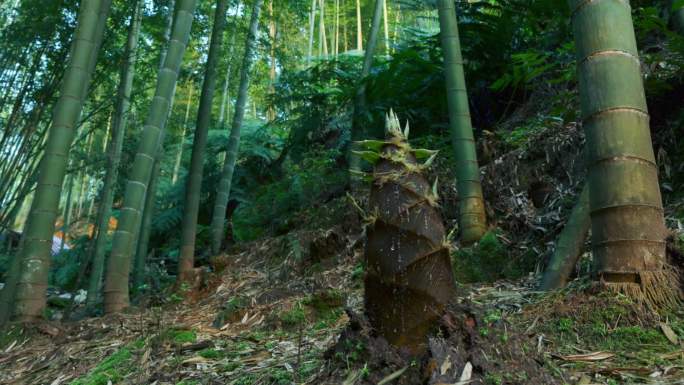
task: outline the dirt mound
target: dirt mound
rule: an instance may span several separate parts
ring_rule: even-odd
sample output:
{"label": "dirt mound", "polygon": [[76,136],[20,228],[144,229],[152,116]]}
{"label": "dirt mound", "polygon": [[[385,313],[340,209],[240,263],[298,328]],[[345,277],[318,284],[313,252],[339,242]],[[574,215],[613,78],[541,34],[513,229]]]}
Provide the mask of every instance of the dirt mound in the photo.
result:
{"label": "dirt mound", "polygon": [[[451,303],[429,342],[428,353],[414,357],[408,350],[391,346],[384,338],[376,336],[364,316],[348,312],[350,322],[335,346],[325,354],[332,364],[330,374],[321,383],[337,384],[352,380],[357,384],[367,384],[390,383],[400,385],[428,384],[433,385],[458,383],[479,384],[546,384],[551,385],[560,383],[558,379],[551,376],[549,368],[545,368],[543,357],[530,347],[531,343],[526,336],[514,333],[511,327],[506,321],[491,318],[485,308],[470,304]],[[365,362],[363,366],[347,375],[349,356],[360,362]]]}

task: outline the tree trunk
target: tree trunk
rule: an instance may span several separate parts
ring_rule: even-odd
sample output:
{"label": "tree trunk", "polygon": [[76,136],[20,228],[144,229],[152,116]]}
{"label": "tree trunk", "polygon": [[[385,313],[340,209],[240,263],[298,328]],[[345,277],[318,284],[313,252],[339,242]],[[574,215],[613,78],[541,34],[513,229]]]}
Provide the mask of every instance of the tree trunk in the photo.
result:
{"label": "tree trunk", "polygon": [[471,122],[467,92],[454,2],[450,0],[438,0],[438,5],[446,82],[450,123],[450,131],[455,158],[455,165],[457,180],[457,188],[459,195],[459,222],[461,233],[461,241],[465,244],[471,244],[479,240],[486,231],[486,217],[475,144]]}
{"label": "tree trunk", "polygon": [[[407,142],[406,133],[402,133],[396,115],[388,116],[388,133],[386,142],[374,146],[378,160],[375,165],[369,202],[370,212],[375,213],[372,223],[368,226],[365,253],[367,272],[365,279],[365,305],[368,316],[375,329],[392,344],[406,348],[414,354],[423,351],[427,344],[427,335],[439,318],[447,302],[455,292],[449,250],[445,243],[446,233],[442,219],[437,208],[437,198],[422,171],[426,166],[418,164],[416,154]],[[378,143],[378,141],[368,141],[364,143]]]}
{"label": "tree trunk", "polygon": [[181,235],[181,245],[178,269],[178,285],[191,281],[194,270],[194,260],[197,225],[203,175],[204,155],[206,148],[208,131],[210,126],[213,101],[216,85],[216,76],[218,60],[222,55],[223,36],[226,20],[227,0],[217,0],[213,28],[198,111],[190,165],[187,179],[183,215]]}
{"label": "tree trunk", "polygon": [[193,99],[194,89],[194,83],[191,81],[188,82],[190,88],[187,101],[185,114],[179,146],[176,158],[174,163],[174,167],[172,177],[172,183],[174,186],[177,182],[179,177],[182,160],[184,149],[185,140],[189,122],[191,108]]}
{"label": "tree trunk", "polygon": [[666,266],[666,234],[661,197],[658,182],[657,167],[650,137],[649,118],[629,4],[623,1],[603,0],[587,2],[583,0],[570,0],[577,53],[579,84],[584,129],[587,137],[588,159],[588,174],[592,228],[592,247],[598,278],[607,289],[623,293],[635,300],[655,307],[668,306],[678,299],[677,280]]}
{"label": "tree trunk", "polygon": [[129,305],[128,278],[135,237],[135,232],[139,229],[141,214],[149,181],[168,117],[179,70],[189,37],[195,8],[196,0],[179,0],[167,54],[157,82],[157,86],[148,117],[143,131],[126,190],[117,229],[114,235],[111,254],[107,264],[104,295],[105,313],[116,313]]}
{"label": "tree trunk", "polygon": [[[269,31],[270,45],[271,43],[270,52],[269,84],[269,94],[275,94],[276,68],[276,52],[277,26],[273,8],[273,0],[270,0],[269,5],[269,14],[270,18]],[[270,122],[276,119],[276,112],[273,105],[269,105],[267,112],[267,120]]]}
{"label": "tree trunk", "polygon": [[357,50],[362,51],[363,51],[363,35],[362,20],[360,0],[356,0],[356,5],[357,27]]}
{"label": "tree trunk", "polygon": [[142,0],[138,0],[131,19],[124,56],[126,59],[120,75],[115,112],[111,124],[110,130],[112,137],[107,149],[107,167],[100,198],[100,206],[98,211],[96,233],[92,250],[92,267],[89,282],[86,304],[89,308],[96,304],[100,296],[102,278],[104,269],[105,253],[114,194],[114,186],[117,180],[122,150],[129,114],[130,102],[137,59],[137,50],[142,18]]}
{"label": "tree trunk", "polygon": [[225,126],[225,122],[226,110],[230,111],[228,107],[230,103],[229,92],[230,94],[230,84],[232,65],[233,52],[235,51],[235,38],[237,34],[238,12],[240,5],[240,1],[236,7],[236,12],[233,18],[233,24],[231,30],[230,48],[227,56],[228,60],[226,74],[224,81],[224,85],[219,115],[219,122],[218,127],[222,130]]}
{"label": "tree trunk", "polygon": [[[76,211],[75,220],[77,221],[83,217],[83,205],[86,200],[89,184],[88,166],[82,160],[79,167],[80,180],[81,184],[80,185],[78,197],[78,203]],[[88,134],[86,154],[86,158],[90,158],[92,154],[92,147],[94,139],[94,132],[92,131]]]}
{"label": "tree trunk", "polygon": [[339,0],[335,0],[335,12],[334,35],[334,39],[333,54],[336,58],[339,54],[339,40],[340,32],[339,34],[340,26],[340,5]]}
{"label": "tree trunk", "polygon": [[45,292],[47,287],[51,248],[61,191],[66,171],[69,150],[82,109],[96,62],[110,6],[112,0],[83,0],[80,6],[77,25],[72,42],[71,55],[62,82],[60,96],[54,108],[52,122],[44,154],[41,163],[38,182],[24,233],[25,240],[21,251],[20,274],[16,283],[16,289],[8,288],[14,291],[14,316],[21,321],[31,321],[41,317],[46,303]]}
{"label": "tree trunk", "polygon": [[142,218],[140,225],[140,230],[137,238],[134,264],[133,281],[133,286],[135,290],[139,290],[145,282],[145,269],[149,248],[149,242],[151,234],[151,228],[152,220],[156,207],[156,192],[159,178],[161,161],[163,154],[163,148],[160,144],[158,153],[154,164],[148,188],[148,192],[145,197],[145,201]]}
{"label": "tree trunk", "polygon": [[73,188],[73,182],[74,176],[72,175],[68,175],[66,184],[67,192],[66,199],[62,219],[62,228],[61,230],[62,234],[60,244],[60,254],[65,248],[66,242],[69,229],[69,225],[71,221],[72,200]]}
{"label": "tree trunk", "polygon": [[401,23],[401,5],[399,2],[396,7],[395,14],[395,23],[392,40],[392,46],[396,46],[399,36],[399,30]]}
{"label": "tree trunk", "polygon": [[541,290],[550,290],[562,288],[567,284],[577,262],[583,251],[586,238],[590,228],[591,222],[589,212],[589,189],[586,183],[578,199],[578,201],[571,212],[568,220],[558,238],[554,252],[544,273],[540,287]]}
{"label": "tree trunk", "polygon": [[343,10],[342,14],[343,38],[343,42],[344,52],[348,52],[347,26],[346,9],[347,11],[346,4],[346,0],[342,0],[342,6]]}
{"label": "tree trunk", "polygon": [[230,136],[227,148],[227,154],[222,171],[214,206],[211,226],[212,238],[212,253],[217,255],[220,250],[223,236],[225,216],[227,205],[229,199],[233,175],[238,153],[242,122],[245,114],[245,109],[248,96],[249,78],[254,59],[253,57],[255,52],[257,43],[256,39],[258,30],[260,13],[263,0],[255,0],[253,7],[242,66],[240,84],[235,109]]}
{"label": "tree trunk", "polygon": [[389,58],[390,54],[390,50],[389,29],[389,23],[388,16],[389,18],[387,3],[388,0],[383,0],[383,11],[384,33],[384,42],[385,46],[386,54]]}
{"label": "tree trunk", "polygon": [[325,0],[319,0],[319,9],[320,14],[319,21],[319,56],[326,58],[328,57],[328,49],[326,33],[325,20]]}
{"label": "tree trunk", "polygon": [[175,11],[176,0],[169,0],[167,11],[166,26],[164,32],[163,39],[163,43],[160,55],[159,70],[160,72],[164,65],[169,45],[168,43],[171,36]]}
{"label": "tree trunk", "polygon": [[360,76],[360,82],[355,97],[352,121],[351,138],[352,142],[349,146],[348,158],[351,172],[360,171],[360,159],[352,150],[354,146],[354,142],[361,140],[366,133],[362,131],[363,122],[362,119],[365,113],[366,95],[366,79],[369,75],[372,67],[374,54],[376,49],[382,15],[383,5],[383,0],[376,0],[370,33],[368,37],[362,70]]}
{"label": "tree trunk", "polygon": [[310,65],[313,53],[313,52],[315,25],[316,10],[317,0],[312,0],[310,16],[309,17],[309,40],[308,45],[307,66]]}

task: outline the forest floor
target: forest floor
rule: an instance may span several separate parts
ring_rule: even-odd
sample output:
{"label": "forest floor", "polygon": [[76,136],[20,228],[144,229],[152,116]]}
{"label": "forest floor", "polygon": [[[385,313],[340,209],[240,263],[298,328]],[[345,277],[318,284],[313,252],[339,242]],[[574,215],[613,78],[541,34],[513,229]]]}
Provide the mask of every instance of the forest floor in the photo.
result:
{"label": "forest floor", "polygon": [[[591,284],[576,280],[567,291],[544,295],[533,290],[533,278],[482,285],[458,286],[458,294],[442,320],[439,334],[430,341],[430,357],[414,359],[372,336],[363,319],[361,234],[344,237],[332,231],[298,233],[305,249],[292,247],[292,235],[267,239],[241,247],[243,251],[217,259],[213,265],[220,272],[210,277],[194,300],[144,310],[135,308],[124,314],[67,323],[47,322],[24,328],[16,328],[0,339],[0,384],[92,385],[123,384],[347,384],[683,384],[684,378],[684,322],[681,318],[659,319],[647,316],[625,298],[592,294]],[[339,250],[333,256],[312,262],[309,250],[322,248]],[[288,254],[277,264],[272,260],[278,253]]]}
{"label": "forest floor", "polygon": [[[538,293],[536,277],[527,271],[538,271],[582,185],[581,134],[575,124],[543,130],[522,147],[507,152],[491,154],[483,179],[491,224],[495,229],[474,248],[454,250],[454,271],[458,282],[494,282],[485,284],[460,284],[423,357],[412,357],[374,336],[363,316],[363,226],[348,199],[339,196],[292,218],[293,228],[288,234],[240,244],[212,261],[212,272],[206,275],[199,290],[186,299],[161,291],[143,299],[126,313],[72,322],[48,321],[31,326],[15,328],[0,336],[0,384],[52,385],[171,384],[285,385],[289,384],[410,385],[647,384],[684,384],[684,313],[654,316],[624,297],[597,292],[587,277],[591,262],[586,254],[579,264],[579,277],[561,292]],[[454,227],[457,197],[452,183],[440,184],[441,207],[447,227]],[[438,158],[430,179],[449,180],[449,158]],[[684,201],[671,199],[665,213],[672,228],[680,228],[677,212]],[[542,194],[541,205],[533,201]],[[358,203],[364,207],[362,193]]]}

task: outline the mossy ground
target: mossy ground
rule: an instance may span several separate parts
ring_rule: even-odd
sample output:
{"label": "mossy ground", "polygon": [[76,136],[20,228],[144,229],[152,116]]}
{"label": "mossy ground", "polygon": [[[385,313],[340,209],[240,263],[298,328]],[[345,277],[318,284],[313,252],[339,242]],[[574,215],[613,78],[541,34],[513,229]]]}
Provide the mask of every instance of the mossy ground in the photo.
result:
{"label": "mossy ground", "polygon": [[120,382],[129,374],[133,372],[133,361],[134,357],[132,352],[136,344],[132,346],[121,348],[101,362],[86,375],[71,382],[70,385],[106,385],[110,383],[114,384]]}
{"label": "mossy ground", "polygon": [[[597,384],[609,384],[648,383],[649,376],[655,379],[664,375],[663,370],[669,367],[669,375],[683,380],[684,374],[679,367],[684,359],[680,340],[684,337],[684,313],[654,314],[623,295],[607,292],[600,292],[586,284],[578,290],[573,288],[540,296],[534,303],[509,319],[515,332],[535,336],[527,348],[544,351],[547,363],[553,372],[567,384],[578,383],[584,377]],[[589,359],[573,361],[567,356],[604,352],[612,355],[609,359],[593,361]],[[677,339],[673,342],[665,335],[665,329],[671,329]]]}

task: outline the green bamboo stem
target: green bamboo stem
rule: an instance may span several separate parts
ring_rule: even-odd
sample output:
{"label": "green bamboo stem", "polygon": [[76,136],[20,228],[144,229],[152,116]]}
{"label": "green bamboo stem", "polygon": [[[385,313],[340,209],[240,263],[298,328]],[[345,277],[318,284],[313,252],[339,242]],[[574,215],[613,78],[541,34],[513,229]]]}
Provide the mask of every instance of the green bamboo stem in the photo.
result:
{"label": "green bamboo stem", "polygon": [[21,264],[14,295],[14,316],[20,321],[31,321],[42,317],[46,302],[45,293],[47,286],[51,248],[62,185],[66,172],[69,151],[94,69],[111,2],[110,0],[83,0],[79,10],[77,25],[72,43],[71,54],[62,82],[59,98],[54,108],[52,122],[44,154],[41,162],[38,182],[24,233],[25,240],[20,254]]}
{"label": "green bamboo stem", "polygon": [[194,83],[191,79],[189,82],[188,80],[189,90],[188,97],[186,103],[185,117],[183,121],[182,130],[178,146],[178,150],[174,164],[172,176],[172,184],[174,185],[178,182],[184,150],[186,135],[188,127],[190,116],[190,112],[194,99]]}
{"label": "green bamboo stem", "polygon": [[227,57],[228,59],[227,66],[222,95],[219,113],[218,126],[222,130],[225,126],[226,111],[229,111],[229,107],[230,101],[229,96],[232,65],[233,61],[232,59],[235,48],[235,41],[238,21],[237,18],[238,16],[236,11],[230,33],[231,38]]}
{"label": "green bamboo stem", "polygon": [[148,185],[164,129],[167,122],[179,70],[188,41],[196,4],[196,0],[179,0],[168,50],[163,67],[159,73],[155,95],[153,99],[126,188],[119,221],[112,243],[112,249],[107,265],[104,294],[105,313],[112,313],[120,311],[129,305],[129,295],[128,288],[131,257],[134,250],[135,234],[138,230]]}
{"label": "green bamboo stem", "polygon": [[117,180],[124,138],[128,120],[131,96],[137,58],[137,51],[142,15],[142,0],[137,1],[131,21],[124,56],[126,60],[120,76],[115,112],[111,124],[112,139],[109,143],[107,150],[108,155],[106,172],[102,188],[97,220],[97,231],[91,256],[92,268],[89,281],[86,305],[90,307],[94,306],[100,297],[102,278],[104,270],[105,254],[105,249],[108,237],[109,224],[114,196],[114,185]]}
{"label": "green bamboo stem", "polygon": [[213,101],[216,85],[216,77],[218,61],[222,53],[222,41],[226,20],[227,0],[217,0],[213,27],[198,111],[190,165],[186,186],[181,235],[181,245],[178,269],[178,284],[186,283],[191,279],[194,265],[195,244],[203,174],[204,157],[206,149],[208,132],[211,121],[211,116]]}
{"label": "green bamboo stem", "polygon": [[160,53],[159,70],[160,72],[163,68],[168,50],[168,41],[170,40],[173,24],[174,16],[175,12],[176,0],[169,0],[167,6],[166,25],[164,30],[163,41],[163,45]]}
{"label": "green bamboo stem", "polygon": [[71,221],[71,218],[73,186],[74,176],[69,174],[66,184],[67,192],[65,204],[62,217],[63,221],[62,226],[62,237],[60,243],[60,253],[64,250],[66,242],[67,234],[69,230],[69,225]]}
{"label": "green bamboo stem", "polygon": [[255,0],[252,11],[249,32],[247,38],[241,72],[241,77],[229,141],[227,148],[227,154],[222,171],[212,215],[211,230],[212,241],[211,245],[212,253],[217,254],[221,248],[224,229],[225,214],[230,195],[231,185],[238,154],[242,123],[244,118],[246,105],[248,98],[249,78],[254,60],[253,56],[256,49],[256,39],[263,0]]}
{"label": "green bamboo stem", "polygon": [[622,0],[570,0],[569,4],[572,11],[577,57],[581,107],[588,151],[588,175],[592,229],[592,245],[597,274],[606,287],[624,293],[637,300],[645,300],[651,304],[667,302],[677,298],[667,288],[672,285],[665,270],[666,231],[656,165],[649,129],[649,118],[629,2]]}
{"label": "green bamboo stem", "polygon": [[152,172],[150,179],[148,191],[145,198],[145,204],[138,237],[137,239],[133,273],[133,286],[135,290],[139,290],[145,283],[145,269],[147,257],[149,249],[149,242],[151,234],[152,220],[156,206],[156,192],[160,173],[161,159],[163,152],[160,146],[160,151]]}
{"label": "green bamboo stem", "polygon": [[364,121],[363,117],[366,107],[366,79],[370,74],[376,49],[383,13],[383,0],[376,0],[371,24],[371,28],[366,45],[366,50],[364,56],[364,60],[360,77],[360,82],[355,95],[353,115],[352,114],[351,144],[347,147],[349,148],[347,156],[349,163],[349,167],[352,172],[360,171],[361,167],[361,158],[355,152],[355,143],[363,139],[366,134],[362,129]]}
{"label": "green bamboo stem", "polygon": [[479,240],[486,231],[486,217],[478,163],[469,107],[468,97],[455,7],[453,0],[438,0],[438,6],[444,62],[450,123],[450,133],[455,156],[455,165],[459,198],[459,222],[461,233],[461,241],[465,244],[471,244]]}
{"label": "green bamboo stem", "polygon": [[558,238],[555,249],[548,266],[544,273],[540,287],[541,290],[550,290],[562,288],[567,284],[576,264],[583,251],[585,241],[591,225],[589,210],[589,186],[585,184],[578,201],[571,211],[569,218]]}
{"label": "green bamboo stem", "polygon": [[312,0],[309,16],[309,32],[308,39],[307,64],[307,68],[311,63],[313,54],[314,34],[315,30],[316,8],[317,4],[317,0]]}

